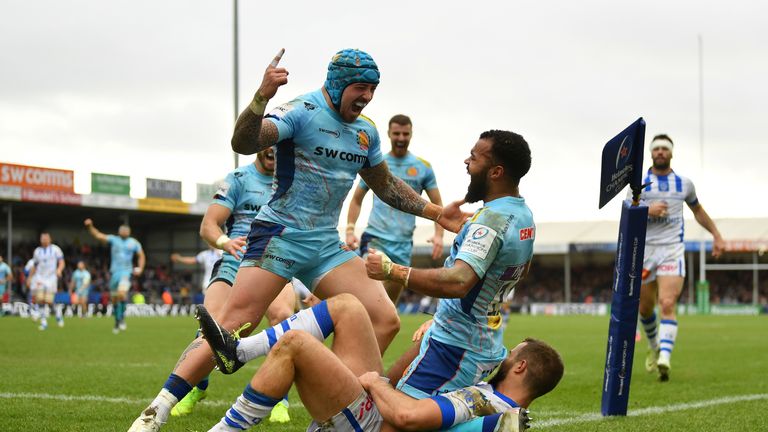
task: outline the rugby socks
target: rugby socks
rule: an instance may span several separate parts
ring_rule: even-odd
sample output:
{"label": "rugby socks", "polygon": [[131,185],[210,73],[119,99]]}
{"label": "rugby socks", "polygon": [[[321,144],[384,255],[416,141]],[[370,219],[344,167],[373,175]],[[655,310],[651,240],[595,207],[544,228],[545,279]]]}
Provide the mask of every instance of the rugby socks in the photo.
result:
{"label": "rugby socks", "polygon": [[270,414],[274,406],[282,400],[269,397],[255,390],[248,384],[242,394],[227,412],[220,422],[211,429],[211,431],[236,431],[245,430],[259,423]]}
{"label": "rugby socks", "polygon": [[334,328],[333,322],[329,313],[326,300],[310,308],[303,310],[272,327],[254,335],[241,339],[237,347],[237,359],[244,363],[258,357],[266,355],[269,351],[288,330],[294,329],[306,331],[319,340],[322,341],[332,333]]}
{"label": "rugby socks", "polygon": [[676,320],[661,320],[659,328],[660,352],[659,357],[669,360],[673,349],[678,329],[678,324]]}
{"label": "rugby socks", "polygon": [[61,326],[63,325],[63,309],[62,305],[58,305],[54,306],[54,312],[57,323]]}
{"label": "rugby socks", "polygon": [[659,346],[657,336],[657,331],[658,331],[656,319],[657,319],[655,312],[652,312],[651,316],[647,317],[640,316],[640,321],[642,325],[648,340],[650,348],[655,351],[659,349]]}

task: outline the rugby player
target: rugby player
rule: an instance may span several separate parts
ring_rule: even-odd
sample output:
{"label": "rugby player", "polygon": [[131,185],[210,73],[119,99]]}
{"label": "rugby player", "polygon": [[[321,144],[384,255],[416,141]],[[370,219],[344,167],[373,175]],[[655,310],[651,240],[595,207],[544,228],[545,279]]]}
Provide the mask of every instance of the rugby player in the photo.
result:
{"label": "rugby player", "polygon": [[34,296],[36,305],[42,305],[43,309],[40,316],[40,324],[39,329],[43,330],[47,329],[47,317],[52,306],[54,311],[58,327],[64,327],[62,309],[53,307],[55,293],[56,294],[58,287],[58,281],[61,276],[65,266],[64,258],[62,250],[56,245],[51,243],[51,238],[50,234],[46,232],[42,232],[39,237],[40,245],[34,250],[32,259],[34,263],[31,268],[28,280],[28,285],[32,291]]}
{"label": "rugby player", "polygon": [[[415,225],[415,215],[394,209],[374,195],[372,211],[368,219],[368,225],[359,240],[353,231],[360,213],[362,202],[369,189],[364,181],[360,181],[354,193],[348,209],[346,232],[346,244],[353,249],[359,248],[360,256],[366,256],[369,246],[386,254],[395,263],[407,266],[411,265],[411,258]],[[420,194],[425,191],[431,202],[442,207],[442,200],[431,164],[408,151],[412,135],[412,120],[407,116],[398,113],[390,119],[387,133],[391,143],[391,150],[384,157],[392,173]],[[433,260],[439,259],[443,251],[443,228],[436,223],[433,237],[428,241],[433,244],[432,255]],[[404,286],[394,281],[386,280],[383,284],[391,301],[396,305]]]}
{"label": "rugby player", "polygon": [[73,271],[70,283],[70,290],[75,296],[77,300],[77,304],[79,305],[78,316],[82,318],[87,315],[88,295],[91,282],[91,274],[87,269],[84,261],[80,260],[77,263],[77,267],[75,271]]}
{"label": "rugby player", "polygon": [[10,301],[11,284],[13,280],[13,273],[11,269],[8,264],[4,262],[2,254],[0,256],[0,299],[4,299],[7,291],[9,300]]}
{"label": "rugby player", "polygon": [[201,280],[201,289],[204,294],[206,292],[211,280],[214,266],[216,263],[222,256],[221,250],[211,246],[209,248],[196,254],[195,256],[184,256],[178,253],[172,253],[170,258],[173,263],[179,263],[189,265],[194,265],[199,264],[203,266],[203,277]]}
{"label": "rugby player", "polygon": [[[668,381],[671,368],[671,356],[678,331],[676,316],[677,300],[681,293],[686,273],[685,259],[683,203],[687,204],[699,224],[713,235],[712,257],[719,258],[725,247],[725,243],[715,224],[699,202],[692,181],[672,171],[671,164],[674,144],[669,136],[662,134],[654,137],[650,146],[653,163],[643,182],[646,186],[639,197],[648,204],[648,220],[643,268],[643,284],[641,289],[639,310],[640,320],[649,343],[649,349],[645,364],[648,373],[658,371],[660,381]],[[657,316],[654,309],[658,300],[660,320],[657,324]]]}

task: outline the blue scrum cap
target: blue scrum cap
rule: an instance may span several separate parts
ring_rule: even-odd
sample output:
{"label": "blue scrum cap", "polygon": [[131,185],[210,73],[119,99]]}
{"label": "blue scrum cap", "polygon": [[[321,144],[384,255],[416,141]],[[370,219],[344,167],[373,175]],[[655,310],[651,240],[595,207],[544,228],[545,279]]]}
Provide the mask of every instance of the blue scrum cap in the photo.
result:
{"label": "blue scrum cap", "polygon": [[355,83],[361,83],[379,84],[380,73],[376,64],[372,57],[368,54],[358,49],[344,49],[335,54],[329,64],[327,76],[324,86],[330,97],[333,105],[338,110],[340,106],[343,91],[349,85]]}

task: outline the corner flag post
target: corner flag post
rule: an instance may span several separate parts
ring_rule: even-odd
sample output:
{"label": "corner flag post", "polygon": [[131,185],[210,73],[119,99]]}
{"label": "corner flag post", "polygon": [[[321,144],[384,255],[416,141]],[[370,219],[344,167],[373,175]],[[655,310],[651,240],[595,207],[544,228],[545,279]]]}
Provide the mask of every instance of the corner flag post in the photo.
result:
{"label": "corner flag post", "polygon": [[648,211],[647,206],[639,204],[639,195],[645,185],[641,185],[643,152],[645,131],[645,121],[640,118],[611,140],[604,147],[602,155],[601,186],[599,207],[601,208],[629,184],[632,191],[633,200],[624,200],[622,208],[612,289],[613,294],[607,344],[605,367],[603,383],[601,411],[604,416],[615,415],[626,415],[628,406],[641,283]]}

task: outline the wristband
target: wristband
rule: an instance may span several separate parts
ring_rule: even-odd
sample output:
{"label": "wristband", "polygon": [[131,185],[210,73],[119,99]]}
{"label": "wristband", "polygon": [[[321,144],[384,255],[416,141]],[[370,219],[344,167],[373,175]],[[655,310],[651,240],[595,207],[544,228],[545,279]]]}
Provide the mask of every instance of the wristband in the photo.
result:
{"label": "wristband", "polygon": [[356,223],[348,223],[346,227],[346,231],[347,233],[352,232],[354,232],[355,224]]}
{"label": "wristband", "polygon": [[224,246],[230,239],[226,234],[222,234],[215,242],[216,247],[222,250]]}
{"label": "wristband", "polygon": [[264,114],[266,106],[267,100],[260,95],[258,91],[257,91],[252,101],[249,106],[250,110],[256,115],[260,117]]}

